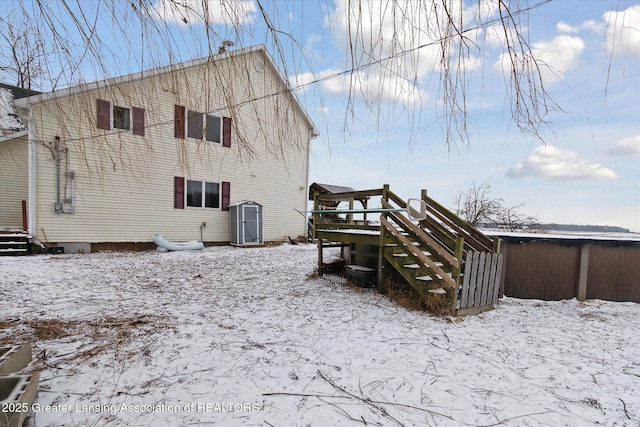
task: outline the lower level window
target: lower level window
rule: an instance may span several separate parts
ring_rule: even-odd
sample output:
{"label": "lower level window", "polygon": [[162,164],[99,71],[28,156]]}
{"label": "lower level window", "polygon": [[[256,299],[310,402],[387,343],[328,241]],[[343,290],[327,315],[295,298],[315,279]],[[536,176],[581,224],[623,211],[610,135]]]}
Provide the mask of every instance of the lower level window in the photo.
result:
{"label": "lower level window", "polygon": [[187,180],[186,190],[185,194],[187,207],[191,207],[220,208],[220,184],[211,182]]}

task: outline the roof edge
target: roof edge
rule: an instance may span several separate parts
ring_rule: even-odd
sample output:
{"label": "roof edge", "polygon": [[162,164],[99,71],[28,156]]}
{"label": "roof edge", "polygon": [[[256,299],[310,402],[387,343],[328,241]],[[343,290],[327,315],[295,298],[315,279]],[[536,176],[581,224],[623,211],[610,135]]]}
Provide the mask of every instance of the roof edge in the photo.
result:
{"label": "roof edge", "polygon": [[[184,70],[202,65],[209,61],[211,57],[203,57],[183,62],[171,64],[147,70],[109,78],[89,83],[85,83],[54,91],[41,93],[14,100],[16,106],[28,108],[31,105],[52,101],[69,97],[88,92],[96,91],[113,85],[117,85],[135,82],[179,70]],[[264,44],[255,45],[210,56],[218,60],[223,60],[246,55],[257,52],[261,52],[268,60],[278,76],[286,86],[304,118],[308,123],[314,137],[319,135],[317,128],[300,101],[293,91],[290,84],[276,65],[272,57],[268,52]]]}
{"label": "roof edge", "polygon": [[2,136],[0,136],[0,143],[2,143],[6,142],[26,136],[28,136],[28,130],[24,129],[26,130],[23,130],[17,131],[8,135]]}

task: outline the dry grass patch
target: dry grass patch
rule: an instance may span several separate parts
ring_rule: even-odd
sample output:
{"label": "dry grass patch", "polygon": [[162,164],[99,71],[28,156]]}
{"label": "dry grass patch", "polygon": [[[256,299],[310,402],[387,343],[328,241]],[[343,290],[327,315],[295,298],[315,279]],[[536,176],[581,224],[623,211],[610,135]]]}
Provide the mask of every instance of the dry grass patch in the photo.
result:
{"label": "dry grass patch", "polygon": [[[35,355],[40,365],[52,368],[62,363],[81,362],[99,355],[104,352],[114,352],[117,359],[124,360],[131,357],[147,356],[151,354],[151,348],[155,343],[154,335],[173,327],[166,316],[144,315],[137,315],[128,317],[121,317],[109,316],[103,319],[91,320],[64,319],[54,318],[37,318],[24,321],[17,319],[0,320],[0,332],[3,328],[6,332],[0,336],[0,344],[14,344],[20,342],[29,342],[33,345]],[[48,350],[50,341],[60,341],[72,344],[77,350],[64,354],[53,354]]]}

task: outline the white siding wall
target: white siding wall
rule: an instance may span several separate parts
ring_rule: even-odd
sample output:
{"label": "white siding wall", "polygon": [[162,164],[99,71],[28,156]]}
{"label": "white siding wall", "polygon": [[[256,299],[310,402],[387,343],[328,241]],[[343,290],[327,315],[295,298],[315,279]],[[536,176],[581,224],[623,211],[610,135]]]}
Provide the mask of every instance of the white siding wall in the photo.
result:
{"label": "white siding wall", "polygon": [[22,200],[28,200],[28,180],[27,153],[28,149],[26,137],[24,137],[0,143],[0,228],[22,228],[23,224],[22,215]]}
{"label": "white siding wall", "polygon": [[[37,136],[43,143],[38,151],[37,208],[38,233],[43,229],[49,242],[150,242],[152,234],[159,233],[172,240],[200,239],[200,225],[205,221],[204,241],[229,242],[229,214],[220,210],[192,208],[174,209],[174,176],[217,182],[231,182],[230,201],[253,200],[263,205],[265,240],[280,240],[287,235],[296,236],[304,233],[305,219],[297,210],[304,211],[306,206],[307,160],[311,128],[286,93],[275,96],[266,96],[281,91],[284,87],[267,61],[263,72],[253,66],[254,60],[263,60],[261,51],[237,58],[139,81],[114,89],[102,90],[43,104],[33,109]],[[233,118],[232,148],[188,139],[174,139],[174,104],[198,111],[206,111]],[[124,106],[145,108],[146,136],[135,136],[131,132],[103,131],[96,128],[96,98]],[[54,214],[52,205],[56,198],[56,177],[55,166],[49,147],[57,134],[69,149],[69,169],[75,172],[75,214]]]}

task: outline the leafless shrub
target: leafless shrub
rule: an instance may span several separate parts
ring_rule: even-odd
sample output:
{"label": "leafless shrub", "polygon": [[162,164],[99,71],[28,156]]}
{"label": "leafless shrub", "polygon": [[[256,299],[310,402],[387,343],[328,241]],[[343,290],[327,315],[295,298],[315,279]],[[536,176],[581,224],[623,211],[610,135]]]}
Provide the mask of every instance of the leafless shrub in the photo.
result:
{"label": "leafless shrub", "polygon": [[539,221],[535,216],[529,216],[518,212],[525,204],[519,204],[514,206],[508,207],[504,205],[504,199],[493,197],[491,185],[485,182],[478,185],[474,181],[468,189],[459,191],[454,199],[455,207],[454,212],[475,227],[481,225],[496,228],[503,229],[507,231],[537,230],[540,226]]}

